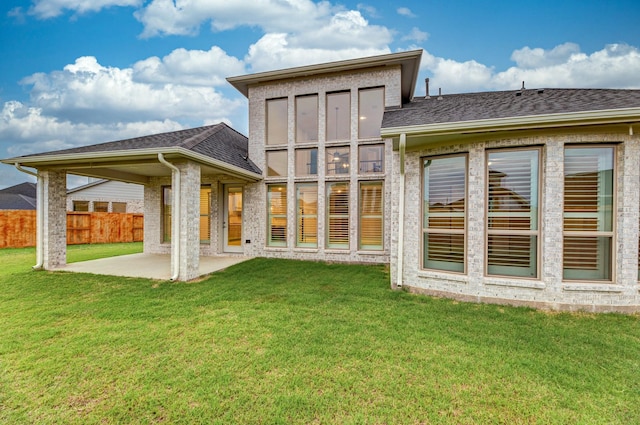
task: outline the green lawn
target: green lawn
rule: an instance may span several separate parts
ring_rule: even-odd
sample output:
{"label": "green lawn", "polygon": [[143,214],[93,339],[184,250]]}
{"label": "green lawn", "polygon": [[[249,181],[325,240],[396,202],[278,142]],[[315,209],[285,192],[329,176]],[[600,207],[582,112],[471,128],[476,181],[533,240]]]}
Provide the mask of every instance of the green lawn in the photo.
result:
{"label": "green lawn", "polygon": [[[383,267],[256,259],[232,267],[196,283],[172,283],[120,277],[29,271],[36,258],[33,249],[0,251],[0,423],[69,424],[171,423],[270,424],[279,423],[330,424],[479,424],[627,424],[640,423],[640,316],[547,313],[519,308],[461,303],[390,291],[388,274]],[[70,248],[69,260],[111,255],[119,249],[100,246]],[[122,245],[123,252],[136,252],[140,245]]]}

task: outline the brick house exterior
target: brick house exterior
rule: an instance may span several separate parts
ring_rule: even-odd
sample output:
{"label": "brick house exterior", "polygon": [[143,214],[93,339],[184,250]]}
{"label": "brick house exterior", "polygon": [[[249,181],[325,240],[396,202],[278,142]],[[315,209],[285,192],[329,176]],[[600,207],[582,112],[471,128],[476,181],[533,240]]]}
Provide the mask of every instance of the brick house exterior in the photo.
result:
{"label": "brick house exterior", "polygon": [[[2,161],[37,168],[44,188],[40,255],[44,269],[64,265],[64,237],[55,231],[64,202],[57,201],[65,172],[144,184],[145,252],[171,254],[174,279],[189,280],[196,276],[200,256],[234,255],[349,262],[390,264],[391,287],[470,301],[524,305],[561,310],[640,311],[639,277],[640,165],[640,90],[545,89],[419,97],[414,94],[422,51],[412,51],[228,78],[229,82],[248,98],[249,130],[248,139],[223,124]],[[95,162],[106,156],[102,167]]]}

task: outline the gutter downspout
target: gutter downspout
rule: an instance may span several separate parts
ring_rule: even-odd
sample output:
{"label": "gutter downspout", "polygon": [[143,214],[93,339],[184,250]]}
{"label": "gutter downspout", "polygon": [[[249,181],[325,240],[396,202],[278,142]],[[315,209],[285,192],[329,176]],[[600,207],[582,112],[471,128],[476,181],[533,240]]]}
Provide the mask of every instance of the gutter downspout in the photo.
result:
{"label": "gutter downspout", "polygon": [[397,278],[396,287],[400,289],[403,285],[403,264],[404,232],[404,221],[405,199],[405,160],[406,138],[406,133],[401,133],[399,141],[400,167],[400,182],[399,205],[398,241],[398,255]]}
{"label": "gutter downspout", "polygon": [[162,153],[158,153],[158,160],[164,165],[172,170],[172,190],[173,194],[172,205],[172,274],[171,281],[175,281],[178,279],[180,270],[180,213],[181,209],[180,186],[181,186],[180,171],[176,166],[166,161]]}
{"label": "gutter downspout", "polygon": [[36,177],[37,181],[36,208],[36,264],[31,268],[34,270],[43,270],[44,258],[44,183],[43,179],[39,174],[23,168],[17,161],[14,165],[17,170]]}

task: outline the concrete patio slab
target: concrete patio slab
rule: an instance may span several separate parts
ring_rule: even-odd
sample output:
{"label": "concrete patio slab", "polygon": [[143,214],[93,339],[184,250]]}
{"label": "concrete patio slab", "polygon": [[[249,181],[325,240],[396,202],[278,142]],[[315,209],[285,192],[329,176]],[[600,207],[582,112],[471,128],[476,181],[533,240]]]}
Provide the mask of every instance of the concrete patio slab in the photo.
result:
{"label": "concrete patio slab", "polygon": [[[138,277],[161,280],[169,280],[171,277],[171,260],[170,255],[149,254],[139,253],[87,261],[72,263],[56,270],[62,271],[75,272],[131,277]],[[238,263],[248,260],[250,258],[237,256],[220,256],[214,257],[209,256],[205,257],[200,257],[199,266],[199,275],[203,276],[226,268]]]}

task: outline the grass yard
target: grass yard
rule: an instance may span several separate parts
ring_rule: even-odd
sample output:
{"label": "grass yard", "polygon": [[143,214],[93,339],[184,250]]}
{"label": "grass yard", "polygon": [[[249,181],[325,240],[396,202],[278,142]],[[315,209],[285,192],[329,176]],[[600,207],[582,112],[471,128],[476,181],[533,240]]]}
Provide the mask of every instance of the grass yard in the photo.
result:
{"label": "grass yard", "polygon": [[[640,316],[547,313],[528,309],[460,303],[391,291],[384,267],[256,259],[232,267],[196,283],[176,283],[83,274],[31,272],[35,257],[33,249],[0,251],[0,423],[69,424],[171,423],[232,424],[449,424],[640,424]],[[95,258],[120,249],[97,246],[70,248],[69,260]],[[127,253],[141,248],[127,244],[119,247]]]}

